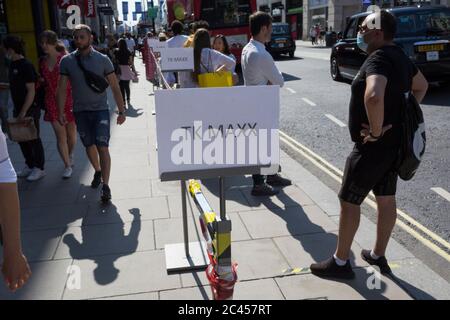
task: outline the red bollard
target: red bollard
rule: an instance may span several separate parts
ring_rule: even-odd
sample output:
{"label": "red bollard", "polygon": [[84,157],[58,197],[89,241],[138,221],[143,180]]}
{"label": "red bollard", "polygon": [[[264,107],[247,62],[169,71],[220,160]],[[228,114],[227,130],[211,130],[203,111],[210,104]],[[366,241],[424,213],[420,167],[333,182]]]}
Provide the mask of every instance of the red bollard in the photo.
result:
{"label": "red bollard", "polygon": [[220,279],[218,274],[215,268],[215,264],[210,263],[206,270],[206,274],[211,287],[212,292],[214,300],[232,300],[233,298],[234,287],[237,280],[237,263],[233,263],[231,267],[232,271],[226,279]]}

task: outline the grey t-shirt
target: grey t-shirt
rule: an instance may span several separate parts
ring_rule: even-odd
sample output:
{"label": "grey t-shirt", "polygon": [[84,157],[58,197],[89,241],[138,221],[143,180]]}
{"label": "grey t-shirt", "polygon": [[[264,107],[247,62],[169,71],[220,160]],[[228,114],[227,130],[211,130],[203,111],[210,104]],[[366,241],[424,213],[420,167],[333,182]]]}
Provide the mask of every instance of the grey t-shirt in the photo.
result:
{"label": "grey t-shirt", "polygon": [[[73,112],[109,110],[106,91],[100,94],[93,91],[86,83],[83,72],[78,65],[76,57],[78,50],[77,50],[62,59],[60,65],[60,74],[69,77],[72,87],[72,94],[74,102],[73,107]],[[100,75],[107,76],[115,71],[112,63],[106,55],[100,53],[94,49],[86,56],[81,56],[81,62],[85,69]]]}

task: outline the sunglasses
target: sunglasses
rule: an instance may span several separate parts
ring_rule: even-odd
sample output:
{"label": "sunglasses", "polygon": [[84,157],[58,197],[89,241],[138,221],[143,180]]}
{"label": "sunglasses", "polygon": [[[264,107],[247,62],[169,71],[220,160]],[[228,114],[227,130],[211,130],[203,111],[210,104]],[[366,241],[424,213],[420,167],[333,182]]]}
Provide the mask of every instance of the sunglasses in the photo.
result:
{"label": "sunglasses", "polygon": [[77,36],[73,36],[74,41],[75,40],[79,39],[82,40],[88,38],[84,35],[81,35]]}
{"label": "sunglasses", "polygon": [[358,28],[358,32],[361,33],[365,33],[372,30],[376,30],[377,29],[372,29],[367,27],[367,25],[363,26],[364,25],[359,25]]}

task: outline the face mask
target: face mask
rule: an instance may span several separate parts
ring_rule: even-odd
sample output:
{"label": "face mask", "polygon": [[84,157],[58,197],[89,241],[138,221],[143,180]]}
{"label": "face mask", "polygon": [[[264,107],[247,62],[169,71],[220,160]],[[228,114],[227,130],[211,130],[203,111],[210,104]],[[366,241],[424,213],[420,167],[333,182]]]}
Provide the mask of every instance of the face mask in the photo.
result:
{"label": "face mask", "polygon": [[368,46],[368,45],[365,41],[363,35],[360,33],[358,33],[357,36],[357,46],[362,50],[366,52],[367,52]]}

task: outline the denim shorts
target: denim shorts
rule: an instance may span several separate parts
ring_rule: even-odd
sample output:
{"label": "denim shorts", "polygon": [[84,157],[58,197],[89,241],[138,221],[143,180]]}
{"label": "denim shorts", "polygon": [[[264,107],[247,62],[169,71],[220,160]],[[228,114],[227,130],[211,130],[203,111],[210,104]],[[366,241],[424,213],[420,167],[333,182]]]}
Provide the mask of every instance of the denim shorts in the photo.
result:
{"label": "denim shorts", "polygon": [[89,147],[95,145],[99,147],[108,147],[110,138],[110,115],[109,110],[102,110],[98,111],[89,111],[75,112],[74,114],[79,135],[82,142],[85,147]]}

